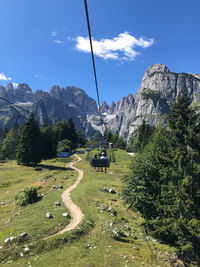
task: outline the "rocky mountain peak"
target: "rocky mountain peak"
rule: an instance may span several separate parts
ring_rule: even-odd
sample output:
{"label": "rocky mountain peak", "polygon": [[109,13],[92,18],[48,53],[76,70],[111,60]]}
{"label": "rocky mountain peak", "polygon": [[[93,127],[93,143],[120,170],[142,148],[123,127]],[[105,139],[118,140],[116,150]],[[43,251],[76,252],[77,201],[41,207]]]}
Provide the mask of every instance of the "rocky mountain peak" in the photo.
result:
{"label": "rocky mountain peak", "polygon": [[158,64],[154,64],[147,69],[145,73],[146,74],[149,76],[150,76],[156,72],[163,72],[167,73],[165,72],[170,72],[170,70],[168,68],[165,64],[157,63]]}
{"label": "rocky mountain peak", "polygon": [[107,112],[109,108],[108,104],[104,101],[101,103],[100,109],[102,113],[103,113]]}
{"label": "rocky mountain peak", "polygon": [[13,84],[12,83],[8,83],[8,84],[5,89],[5,90],[7,93],[12,92],[13,94],[14,89],[13,88]]}
{"label": "rocky mountain peak", "polygon": [[27,84],[23,83],[19,84],[18,84],[17,88],[15,90],[15,96],[17,101],[22,102],[33,102],[34,95],[31,89]]}

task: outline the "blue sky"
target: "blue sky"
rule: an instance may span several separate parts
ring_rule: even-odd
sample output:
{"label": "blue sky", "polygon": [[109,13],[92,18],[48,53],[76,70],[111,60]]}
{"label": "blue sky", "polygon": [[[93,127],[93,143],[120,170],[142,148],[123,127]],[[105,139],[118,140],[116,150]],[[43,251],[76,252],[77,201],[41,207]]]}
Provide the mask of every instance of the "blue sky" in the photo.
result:
{"label": "blue sky", "polygon": [[[88,4],[92,34],[94,41],[95,59],[99,86],[100,100],[109,102],[119,100],[130,93],[135,94],[140,86],[145,70],[151,65],[157,63],[162,63],[167,65],[172,72],[200,73],[200,18],[199,14],[200,6],[199,0],[117,0],[88,0]],[[91,56],[88,52],[87,28],[84,7],[84,0],[0,0],[0,84],[5,85],[9,82],[18,83],[27,83],[33,90],[40,89],[47,91],[54,85],[64,86],[75,86],[84,89],[88,95],[96,99],[96,95]]]}

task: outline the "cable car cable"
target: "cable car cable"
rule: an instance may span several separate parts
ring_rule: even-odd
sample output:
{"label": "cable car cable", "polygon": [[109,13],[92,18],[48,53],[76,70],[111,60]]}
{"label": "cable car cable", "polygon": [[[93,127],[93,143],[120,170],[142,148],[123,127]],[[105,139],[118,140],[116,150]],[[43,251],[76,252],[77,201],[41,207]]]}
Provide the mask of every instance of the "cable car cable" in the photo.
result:
{"label": "cable car cable", "polygon": [[12,105],[17,107],[23,110],[24,111],[29,113],[30,115],[31,112],[29,110],[25,109],[13,102],[9,100],[2,97],[0,97],[0,99],[1,99]]}
{"label": "cable car cable", "polygon": [[93,67],[94,74],[95,80],[96,90],[97,94],[98,108],[99,113],[102,124],[104,124],[104,120],[103,122],[100,106],[100,103],[99,92],[97,78],[95,63],[94,56],[92,41],[91,30],[89,18],[88,8],[87,4],[87,0],[84,0],[85,7],[85,11],[87,23],[89,37],[91,52]]}

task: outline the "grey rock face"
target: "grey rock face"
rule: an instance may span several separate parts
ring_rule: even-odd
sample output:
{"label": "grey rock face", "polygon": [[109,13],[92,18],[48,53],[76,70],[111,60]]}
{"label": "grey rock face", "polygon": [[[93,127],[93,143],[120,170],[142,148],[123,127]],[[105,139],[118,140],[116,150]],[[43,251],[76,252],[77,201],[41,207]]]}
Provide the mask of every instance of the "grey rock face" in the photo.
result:
{"label": "grey rock face", "polygon": [[[166,65],[162,64],[155,64],[148,68],[143,77],[141,85],[136,95],[129,94],[127,97],[123,97],[120,102],[112,103],[108,108],[106,107],[104,114],[104,119],[109,129],[116,132],[125,139],[128,140],[133,132],[142,124],[144,118],[148,124],[154,125],[165,124],[167,116],[170,113],[172,105],[183,86],[186,90],[193,103],[200,105],[200,75],[198,74],[175,73],[170,71]],[[99,129],[95,121],[94,117],[89,117],[89,119],[94,128]]]}
{"label": "grey rock face", "polygon": [[[171,110],[172,104],[175,100],[180,90],[184,87],[193,103],[200,106],[200,74],[175,73],[170,71],[166,65],[162,64],[155,64],[148,68],[143,77],[141,85],[136,95],[129,94],[127,97],[123,97],[121,101],[113,102],[108,106],[106,102],[102,102],[101,106],[102,116],[107,126],[111,131],[116,132],[126,140],[130,138],[132,134],[142,123],[143,119],[148,123],[154,125],[165,124],[167,116]],[[58,120],[63,120],[67,121],[72,118],[76,127],[82,131],[88,137],[94,134],[95,130],[99,131],[102,133],[106,130],[102,125],[95,100],[89,97],[81,88],[71,87],[62,88],[58,86],[53,86],[49,93],[38,89],[34,94],[27,84],[19,84],[15,90],[10,82],[6,88],[0,85],[0,96],[10,100],[33,112],[41,125],[44,119],[48,119],[54,126]],[[1,129],[6,126],[10,128],[16,120],[20,124],[25,120],[28,114],[24,113],[0,99],[0,109]]]}
{"label": "grey rock face", "polygon": [[82,113],[96,113],[98,112],[97,107],[95,100],[89,97],[82,89],[74,87],[66,87],[66,89],[62,88],[61,88],[58,86],[53,86],[51,90],[50,91],[50,95],[55,98],[62,101],[62,102],[75,109],[79,112]]}

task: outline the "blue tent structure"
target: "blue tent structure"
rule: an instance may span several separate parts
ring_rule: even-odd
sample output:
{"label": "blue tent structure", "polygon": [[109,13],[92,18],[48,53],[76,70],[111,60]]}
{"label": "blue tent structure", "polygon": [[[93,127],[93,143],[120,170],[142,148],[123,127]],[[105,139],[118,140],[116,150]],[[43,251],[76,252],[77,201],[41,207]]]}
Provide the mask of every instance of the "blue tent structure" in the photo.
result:
{"label": "blue tent structure", "polygon": [[83,150],[79,150],[78,149],[77,154],[84,154],[86,152]]}
{"label": "blue tent structure", "polygon": [[59,152],[58,155],[59,158],[65,158],[69,157],[70,153],[69,155],[69,152]]}

